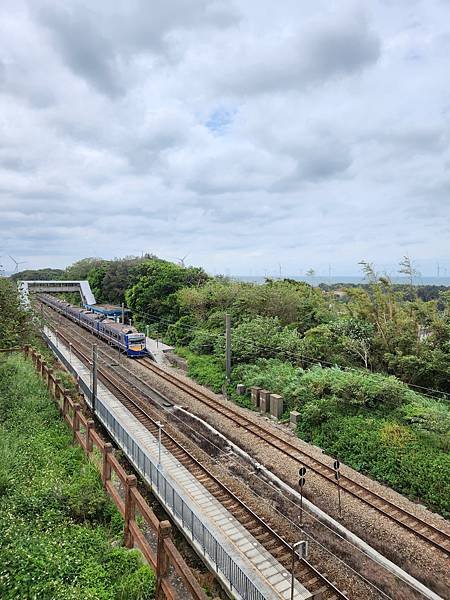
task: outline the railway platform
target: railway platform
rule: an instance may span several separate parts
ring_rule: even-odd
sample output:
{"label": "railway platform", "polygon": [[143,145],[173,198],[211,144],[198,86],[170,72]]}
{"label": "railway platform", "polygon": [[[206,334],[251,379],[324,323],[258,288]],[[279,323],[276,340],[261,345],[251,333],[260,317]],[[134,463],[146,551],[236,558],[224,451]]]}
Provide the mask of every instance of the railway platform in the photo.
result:
{"label": "railway platform", "polygon": [[[304,600],[315,597],[296,579],[291,593],[291,575],[244,527],[179,461],[160,444],[158,439],[152,435],[102,383],[98,382],[96,402],[96,415],[158,498],[194,548],[228,591],[231,597],[240,600]],[[45,327],[44,333],[50,346],[58,357],[77,378],[90,405],[91,371],[55,335],[49,328]]]}
{"label": "railway platform", "polygon": [[162,341],[158,340],[148,337],[146,337],[146,347],[151,353],[153,357],[157,363],[163,365],[167,365],[168,362],[164,355],[167,352],[174,349],[173,347],[163,343]]}

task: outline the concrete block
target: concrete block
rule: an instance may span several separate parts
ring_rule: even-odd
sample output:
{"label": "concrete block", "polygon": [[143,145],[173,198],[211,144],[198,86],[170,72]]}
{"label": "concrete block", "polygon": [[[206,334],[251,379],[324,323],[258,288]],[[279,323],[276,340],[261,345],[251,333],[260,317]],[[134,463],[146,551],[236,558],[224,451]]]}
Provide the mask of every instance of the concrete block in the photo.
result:
{"label": "concrete block", "polygon": [[260,394],[261,388],[254,386],[255,387],[251,387],[251,397],[252,403],[255,407],[259,407],[260,401]]}
{"label": "concrete block", "polygon": [[301,413],[297,411],[291,411],[290,414],[290,422],[291,424],[296,425],[299,423],[301,415]]}
{"label": "concrete block", "polygon": [[259,404],[260,412],[264,413],[269,412],[270,408],[270,395],[271,395],[270,391],[264,390],[260,390],[259,395]]}
{"label": "concrete block", "polygon": [[278,419],[280,418],[284,411],[284,404],[283,397],[277,394],[270,394],[270,414]]}
{"label": "concrete block", "polygon": [[237,394],[240,395],[245,395],[246,391],[246,388],[244,384],[237,384],[236,389]]}

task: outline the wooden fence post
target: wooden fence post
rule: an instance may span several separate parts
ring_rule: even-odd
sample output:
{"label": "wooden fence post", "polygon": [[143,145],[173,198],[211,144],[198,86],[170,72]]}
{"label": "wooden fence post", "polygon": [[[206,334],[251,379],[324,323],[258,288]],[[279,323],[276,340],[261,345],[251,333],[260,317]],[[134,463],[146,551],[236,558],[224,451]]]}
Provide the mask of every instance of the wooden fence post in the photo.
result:
{"label": "wooden fence post", "polygon": [[136,510],[134,500],[132,494],[132,489],[136,487],[137,483],[137,479],[135,475],[127,475],[125,482],[125,509],[124,522],[125,520],[124,529],[124,546],[130,549],[134,547],[134,541],[133,536],[130,529],[130,521],[133,521],[135,518],[135,514]]}
{"label": "wooden fence post", "polygon": [[62,392],[63,396],[63,400],[62,413],[64,418],[68,413],[69,408],[68,407],[68,402],[70,391],[69,389],[65,388],[63,388]]}
{"label": "wooden fence post", "polygon": [[106,488],[106,484],[111,478],[111,466],[108,459],[109,455],[112,451],[113,447],[111,443],[105,443],[103,450],[103,457],[102,474],[102,478],[103,484]]}
{"label": "wooden fence post", "polygon": [[79,389],[77,393],[78,401],[83,408],[84,409],[86,409],[87,405],[86,406],[85,398],[81,391]]}
{"label": "wooden fence post", "polygon": [[80,404],[76,403],[73,406],[73,418],[72,423],[73,437],[73,441],[75,442],[77,438],[77,433],[80,429],[79,414],[79,410],[80,412],[81,408]]}
{"label": "wooden fence post", "polygon": [[166,552],[165,545],[165,539],[171,537],[171,524],[168,520],[159,522],[157,548],[157,571],[156,575],[157,577],[155,599],[158,600],[164,600],[165,596],[162,586],[163,580],[167,577],[169,569],[169,558]]}
{"label": "wooden fence post", "polygon": [[93,441],[91,436],[91,432],[94,428],[95,422],[91,419],[87,421],[86,426],[86,453],[89,454],[93,451]]}
{"label": "wooden fence post", "polygon": [[52,387],[54,375],[53,376],[54,371],[52,368],[48,368],[47,373],[48,377],[47,378],[47,387],[50,394],[53,395],[52,392]]}
{"label": "wooden fence post", "polygon": [[60,377],[56,376],[54,378],[53,394],[56,401],[59,402],[59,388],[61,381]]}

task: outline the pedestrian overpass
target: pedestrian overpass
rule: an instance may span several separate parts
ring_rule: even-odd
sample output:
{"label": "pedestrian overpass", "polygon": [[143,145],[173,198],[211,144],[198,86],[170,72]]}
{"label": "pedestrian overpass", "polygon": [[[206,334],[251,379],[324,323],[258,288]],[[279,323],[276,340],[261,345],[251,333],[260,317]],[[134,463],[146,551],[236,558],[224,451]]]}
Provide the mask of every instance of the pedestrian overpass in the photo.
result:
{"label": "pedestrian overpass", "polygon": [[80,293],[83,304],[95,305],[96,301],[89,284],[88,280],[46,280],[24,280],[18,282],[20,292],[22,297],[22,301],[27,304],[29,303],[29,293],[51,293],[72,292],[76,292]]}

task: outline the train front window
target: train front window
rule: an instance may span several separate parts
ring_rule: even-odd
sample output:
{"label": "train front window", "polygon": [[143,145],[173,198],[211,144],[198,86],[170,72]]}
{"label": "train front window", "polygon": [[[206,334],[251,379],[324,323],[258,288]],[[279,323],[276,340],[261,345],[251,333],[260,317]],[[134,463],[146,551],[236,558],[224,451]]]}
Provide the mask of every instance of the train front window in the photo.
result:
{"label": "train front window", "polygon": [[142,335],[131,335],[133,336],[128,335],[128,343],[130,347],[134,347],[134,348],[138,347],[141,348],[145,346],[145,337]]}

